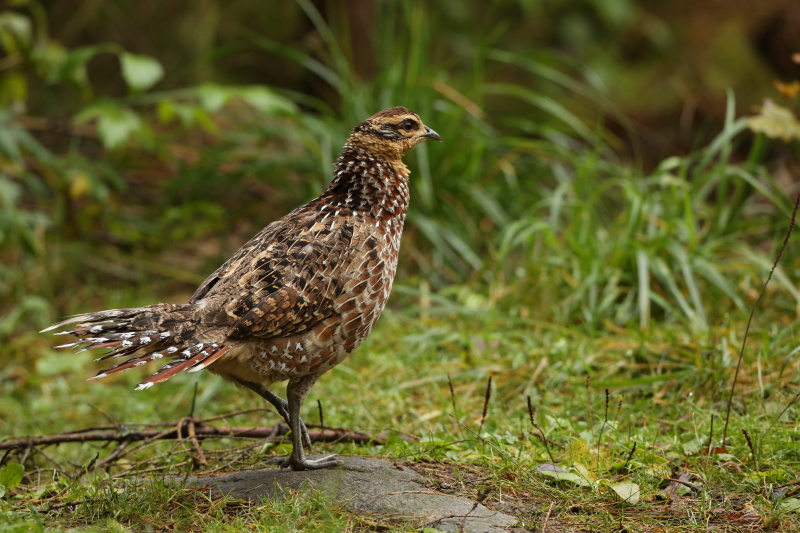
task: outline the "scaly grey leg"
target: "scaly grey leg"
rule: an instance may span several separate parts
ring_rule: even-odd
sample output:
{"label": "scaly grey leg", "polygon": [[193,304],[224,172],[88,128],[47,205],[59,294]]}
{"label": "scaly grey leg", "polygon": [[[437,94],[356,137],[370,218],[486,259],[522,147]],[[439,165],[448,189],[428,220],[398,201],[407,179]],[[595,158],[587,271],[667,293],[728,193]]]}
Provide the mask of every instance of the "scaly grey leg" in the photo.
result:
{"label": "scaly grey leg", "polygon": [[303,450],[301,434],[302,421],[300,417],[300,410],[311,388],[318,379],[319,375],[310,375],[290,379],[287,388],[289,425],[292,429],[293,450],[290,456],[279,463],[283,467],[290,467],[294,470],[310,470],[327,468],[343,464],[334,454],[317,459],[306,459]]}
{"label": "scaly grey leg", "polygon": [[[269,390],[267,387],[262,384],[242,380],[238,378],[234,378],[236,382],[243,386],[248,388],[272,404],[293,432],[295,431],[292,426],[288,408],[289,405],[287,401]],[[299,425],[299,431],[302,437],[301,441],[306,448],[311,449],[311,440],[304,422],[300,418]]]}

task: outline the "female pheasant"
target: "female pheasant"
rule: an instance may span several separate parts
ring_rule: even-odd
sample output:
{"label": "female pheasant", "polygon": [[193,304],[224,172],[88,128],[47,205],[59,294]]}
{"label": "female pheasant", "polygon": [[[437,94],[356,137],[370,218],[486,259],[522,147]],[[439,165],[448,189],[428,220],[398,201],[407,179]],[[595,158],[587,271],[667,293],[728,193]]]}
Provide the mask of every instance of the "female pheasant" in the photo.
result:
{"label": "female pheasant", "polygon": [[[113,350],[99,359],[131,357],[97,375],[96,379],[166,357],[173,360],[139,384],[136,390],[148,388],[183,371],[193,372],[206,369],[259,394],[273,405],[291,428],[293,451],[278,464],[297,470],[327,468],[341,463],[334,455],[312,460],[305,457],[304,448],[312,444],[299,412],[310,390],[320,376],[341,362],[363,342],[380,316],[389,295],[396,270],[400,240],[409,201],[408,170],[400,158],[425,139],[442,140],[438,134],[423,124],[418,115],[401,106],[379,112],[353,129],[335,165],[334,178],[325,193],[267,226],[206,279],[186,304],[161,303],[144,307],[110,310],[76,316],[49,327],[46,332],[73,323],[76,327],[58,334],[72,334],[80,339],[58,347]],[[272,383],[288,379],[286,400],[267,389]]]}

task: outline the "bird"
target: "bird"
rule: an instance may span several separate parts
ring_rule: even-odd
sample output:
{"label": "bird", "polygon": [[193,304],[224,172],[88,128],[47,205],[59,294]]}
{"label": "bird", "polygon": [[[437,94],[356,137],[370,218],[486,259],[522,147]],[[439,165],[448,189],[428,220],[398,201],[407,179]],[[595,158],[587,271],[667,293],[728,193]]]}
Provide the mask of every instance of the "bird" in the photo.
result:
{"label": "bird", "polygon": [[[304,448],[311,449],[311,439],[300,415],[302,406],[319,377],[346,359],[367,337],[383,311],[395,277],[402,231],[409,203],[409,171],[401,158],[424,140],[441,141],[441,137],[409,109],[399,106],[378,112],[353,128],[334,166],[332,181],[321,195],[266,226],[216,270],[199,286],[187,303],[161,303],[140,307],[108,310],[77,315],[46,328],[42,333],[69,327],[54,334],[74,336],[78,339],[56,348],[107,350],[98,360],[128,358],[88,379],[101,378],[165,358],[169,362],[137,385],[136,390],[143,390],[183,372],[209,371],[242,388],[249,389],[268,401],[291,428],[291,455],[272,461],[291,470],[315,470],[343,464],[334,454],[315,459],[306,456]],[[287,381],[285,399],[268,389],[273,383]]]}

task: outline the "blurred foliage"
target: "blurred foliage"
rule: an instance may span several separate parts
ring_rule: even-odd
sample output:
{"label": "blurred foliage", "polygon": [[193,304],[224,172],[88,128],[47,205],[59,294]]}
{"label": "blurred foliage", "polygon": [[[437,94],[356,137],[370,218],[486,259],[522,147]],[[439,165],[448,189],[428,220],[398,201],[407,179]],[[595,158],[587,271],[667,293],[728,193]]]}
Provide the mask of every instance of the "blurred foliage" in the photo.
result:
{"label": "blurred foliage", "polygon": [[[433,435],[430,453],[412,444],[404,454],[444,454],[452,461],[485,460],[493,455],[446,416],[451,401],[463,420],[478,420],[484,380],[494,376],[502,416],[489,417],[487,429],[517,444],[526,424],[525,396],[533,396],[547,436],[565,442],[592,443],[590,388],[616,387],[630,394],[614,455],[628,463],[631,436],[645,445],[671,439],[680,456],[701,450],[730,382],[747,315],[790,223],[792,197],[798,193],[797,62],[792,59],[792,29],[800,26],[794,0],[744,1],[726,7],[687,0],[598,0],[422,2],[298,0],[265,5],[243,0],[157,3],[126,0],[53,1],[14,0],[0,8],[0,340],[6,349],[0,373],[5,402],[0,413],[12,433],[48,432],[103,421],[106,411],[121,420],[164,416],[164,404],[182,417],[195,403],[190,387],[156,388],[150,396],[108,394],[108,390],[62,378],[88,362],[88,355],[58,353],[36,331],[64,314],[186,299],[202,279],[261,227],[323,190],[339,148],[354,125],[379,109],[406,104],[442,135],[444,143],[424,144],[410,155],[412,199],[394,295],[378,333],[340,371],[347,378],[322,380],[319,397],[343,399],[326,403],[326,420]],[[754,428],[785,415],[789,429],[766,448],[778,458],[796,425],[796,321],[800,311],[797,246],[789,244],[759,312],[738,390],[761,401],[742,413]],[[252,406],[253,398],[227,391],[221,380],[207,379],[195,405],[211,412]],[[133,386],[140,376],[124,375],[118,385]],[[367,380],[374,385],[369,392],[351,386]],[[77,465],[80,453],[59,449]],[[16,466],[1,477],[16,482]],[[750,452],[739,442],[742,465]],[[433,441],[448,434],[448,447]]]}
{"label": "blurred foliage", "polygon": [[[68,3],[16,0],[0,13],[0,237],[0,338],[19,344],[20,354],[35,339],[14,333],[33,330],[59,316],[81,310],[185,298],[199,281],[259,228],[320,191],[327,183],[330,165],[351,127],[378,109],[401,104],[416,110],[446,141],[416,150],[411,157],[413,200],[400,263],[409,296],[425,296],[432,286],[443,302],[572,324],[593,331],[615,325],[649,326],[653,320],[681,320],[701,329],[731,309],[745,310],[753,285],[769,262],[766,246],[785,231],[790,184],[779,174],[796,162],[797,147],[748,136],[746,120],[736,118],[735,93],[742,109],[762,99],[772,82],[770,57],[749,40],[747,12],[734,12],[718,24],[727,47],[689,32],[675,15],[684,3],[618,2],[567,0],[545,3],[509,0],[481,4],[479,18],[474,3],[294,1],[265,8],[242,0],[185,2],[163,6],[126,0]],[[797,294],[789,268],[778,273],[785,309],[796,309]],[[692,28],[711,15],[703,7],[684,14]],[[677,113],[681,123],[655,138],[651,132]],[[701,38],[706,62],[688,58]],[[797,254],[790,250],[784,260],[793,266]],[[769,15],[783,13],[778,1]]]}

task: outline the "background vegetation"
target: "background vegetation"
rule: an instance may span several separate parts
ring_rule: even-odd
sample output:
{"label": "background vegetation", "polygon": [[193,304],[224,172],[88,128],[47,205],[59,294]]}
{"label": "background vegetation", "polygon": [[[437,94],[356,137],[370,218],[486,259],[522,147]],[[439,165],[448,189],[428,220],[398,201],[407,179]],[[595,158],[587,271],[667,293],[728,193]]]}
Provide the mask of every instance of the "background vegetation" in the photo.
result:
{"label": "background vegetation", "polygon": [[[185,300],[206,275],[261,227],[324,189],[333,159],[351,127],[379,109],[400,104],[415,110],[446,142],[419,148],[410,158],[413,198],[391,307],[367,344],[315,388],[329,425],[423,437],[412,445],[396,438],[388,447],[337,447],[340,453],[374,453],[480,471],[496,505],[519,505],[522,523],[533,528],[554,519],[594,530],[649,521],[647,528],[791,529],[799,503],[788,489],[800,470],[798,435],[797,246],[790,240],[755,318],[734,397],[735,409],[725,443],[720,430],[747,320],[788,225],[797,185],[800,25],[792,0],[733,4],[592,0],[464,2],[292,2],[266,6],[241,0],[152,3],[123,1],[47,2],[16,0],[0,10],[0,294],[1,435],[45,434],[107,423],[144,423],[181,418],[191,407],[206,416],[261,404],[209,376],[183,376],[144,394],[127,393],[140,376],[123,376],[104,385],[82,383],[93,370],[88,356],[52,351],[53,341],[35,333],[61,316],[98,309]],[[101,524],[100,528],[234,529],[245,523],[266,525],[275,508],[212,512],[173,487],[153,486],[139,494],[157,501],[166,490],[186,513],[149,508],[119,485],[114,469],[85,469],[97,450],[69,444],[43,453],[5,455],[4,464],[25,463],[23,483],[3,496],[0,529]],[[324,517],[313,503],[297,502],[293,512],[332,529],[372,527],[342,513]],[[679,500],[662,493],[678,477],[700,489]],[[612,484],[633,483],[642,494],[636,504],[619,497]],[[536,471],[545,461],[566,469],[561,477]],[[274,419],[263,413],[246,416],[245,424],[269,425]],[[483,421],[484,390],[491,375],[494,393]],[[202,385],[193,400],[191,382]]]}

